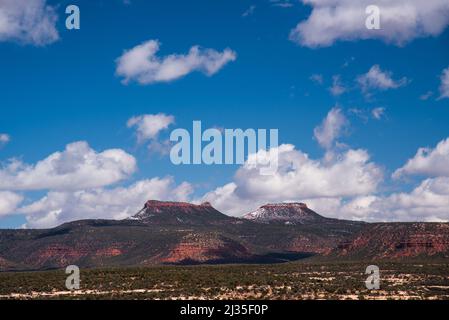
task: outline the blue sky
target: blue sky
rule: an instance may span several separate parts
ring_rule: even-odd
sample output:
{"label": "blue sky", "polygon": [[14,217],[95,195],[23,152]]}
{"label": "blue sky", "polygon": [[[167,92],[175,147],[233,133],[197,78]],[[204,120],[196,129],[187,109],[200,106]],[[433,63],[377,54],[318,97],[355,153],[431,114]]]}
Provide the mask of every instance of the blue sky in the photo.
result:
{"label": "blue sky", "polygon": [[[77,141],[85,141],[96,154],[109,149],[119,149],[135,158],[137,167],[111,183],[106,182],[93,188],[82,186],[71,190],[57,186],[17,187],[12,181],[0,186],[6,203],[13,193],[21,198],[0,211],[0,228],[27,226],[46,227],[75,218],[108,217],[115,218],[128,215],[143,203],[124,203],[133,199],[143,199],[146,195],[132,196],[113,206],[93,204],[111,212],[82,214],[83,207],[75,214],[71,212],[69,200],[48,201],[51,193],[70,198],[73,193],[90,192],[100,193],[127,187],[146,179],[170,177],[173,189],[185,182],[191,185],[187,196],[174,195],[169,192],[154,195],[163,199],[198,201],[209,200],[224,212],[238,215],[265,201],[309,201],[316,209],[329,216],[375,220],[448,220],[449,216],[445,202],[414,207],[412,197],[433,197],[412,192],[425,182],[446,185],[438,188],[437,196],[446,195],[447,170],[426,170],[423,166],[434,167],[449,159],[445,150],[419,160],[423,162],[407,169],[399,180],[391,175],[414,157],[420,147],[434,148],[449,136],[449,99],[444,97],[443,70],[449,67],[449,18],[435,31],[413,30],[413,26],[385,23],[385,33],[361,34],[357,28],[350,34],[337,35],[332,42],[314,46],[288,36],[298,23],[308,20],[322,1],[313,1],[314,5],[306,5],[300,2],[246,1],[103,1],[32,1],[52,8],[50,15],[58,20],[51,25],[59,36],[38,41],[27,38],[27,28],[16,34],[0,30],[0,132],[9,138],[0,144],[0,159],[5,180],[18,175],[18,171],[7,173],[5,168],[12,158],[31,168],[39,161]],[[324,171],[352,150],[365,150],[370,157],[359,170],[368,170],[371,185],[363,192],[309,193],[307,183],[293,193],[282,193],[287,185],[258,193],[234,176],[237,170],[246,178],[244,170],[236,166],[173,166],[168,156],[147,148],[150,141],[137,143],[135,128],[126,127],[129,118],[141,115],[161,114],[174,116],[175,122],[156,136],[159,141],[165,141],[173,128],[191,128],[193,120],[201,120],[205,127],[234,128],[279,128],[280,144],[292,144],[297,152],[308,154]],[[159,40],[160,46],[157,56],[162,58],[171,54],[186,55],[195,44],[222,53],[227,47],[235,53],[235,61],[229,61],[210,76],[194,70],[186,75],[169,81],[144,84],[132,80],[125,84],[117,71],[118,59],[126,52],[149,40]],[[345,120],[336,130],[329,149],[319,144],[313,132],[333,110],[338,110]],[[65,29],[65,6],[77,4],[81,12],[81,30]],[[370,70],[377,76],[386,76],[391,82],[376,85],[370,82],[364,92],[359,79]],[[338,96],[331,93],[333,77],[339,77],[344,92]],[[401,28],[408,28],[406,39],[389,38],[386,34],[404,34]],[[369,162],[382,172],[382,178],[378,177],[366,168]],[[234,191],[230,198],[224,197],[220,188],[228,185]],[[434,11],[449,12],[447,6],[436,1]],[[20,11],[5,8],[6,13],[20,18]],[[422,23],[426,25],[434,16],[421,16]],[[334,6],[347,6],[348,2],[334,0]],[[318,32],[312,23],[307,33]],[[377,119],[372,113],[376,108],[380,112]],[[230,203],[239,204],[240,208],[231,208]],[[312,81],[314,75],[323,81]],[[334,160],[326,163],[326,155]]]}

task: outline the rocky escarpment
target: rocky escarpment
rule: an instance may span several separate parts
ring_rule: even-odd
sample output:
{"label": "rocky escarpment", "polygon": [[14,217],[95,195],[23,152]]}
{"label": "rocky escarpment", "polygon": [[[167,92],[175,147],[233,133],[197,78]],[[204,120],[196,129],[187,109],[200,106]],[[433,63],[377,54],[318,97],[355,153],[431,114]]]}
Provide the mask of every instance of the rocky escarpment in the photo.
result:
{"label": "rocky escarpment", "polygon": [[30,264],[40,267],[50,267],[54,266],[59,267],[63,267],[75,263],[84,259],[100,260],[106,258],[121,256],[126,250],[125,246],[113,244],[106,244],[103,246],[99,246],[93,243],[77,243],[73,245],[65,244],[49,244],[48,246],[44,246],[33,252],[25,258],[24,263],[25,265]]}
{"label": "rocky escarpment", "polygon": [[355,235],[350,241],[341,243],[333,250],[332,255],[345,258],[356,259],[392,259],[423,258],[449,258],[449,223],[376,223],[366,225],[361,232]]}
{"label": "rocky escarpment", "polygon": [[236,261],[248,259],[251,257],[251,253],[245,246],[238,242],[224,237],[217,234],[207,234],[193,233],[187,235],[177,244],[172,248],[166,256],[160,258],[160,262],[165,263],[169,263],[182,264],[215,262]]}

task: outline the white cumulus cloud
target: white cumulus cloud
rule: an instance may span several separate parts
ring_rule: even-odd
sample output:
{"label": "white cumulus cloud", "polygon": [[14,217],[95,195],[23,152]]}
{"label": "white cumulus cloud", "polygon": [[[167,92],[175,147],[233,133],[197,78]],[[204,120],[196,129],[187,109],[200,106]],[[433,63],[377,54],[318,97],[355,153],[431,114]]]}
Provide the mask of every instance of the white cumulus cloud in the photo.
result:
{"label": "white cumulus cloud", "polygon": [[296,201],[306,199],[352,197],[366,195],[376,192],[378,184],[382,181],[383,175],[382,171],[378,166],[371,162],[368,153],[363,150],[349,150],[332,159],[310,159],[308,155],[296,149],[291,145],[285,145],[278,146],[279,167],[277,173],[266,176],[260,175],[259,170],[247,162],[237,171],[233,182],[206,194],[202,199],[212,203],[226,213],[237,215],[245,213],[262,204],[273,202]]}
{"label": "white cumulus cloud", "polygon": [[437,144],[436,148],[419,148],[415,156],[407,161],[407,163],[401,168],[395,171],[393,175],[394,178],[398,178],[405,175],[423,175],[436,177],[441,176],[449,177],[449,137]]}
{"label": "white cumulus cloud", "polygon": [[158,82],[169,82],[180,78],[194,71],[199,71],[209,76],[213,75],[216,73],[229,62],[236,60],[236,53],[228,48],[221,52],[211,49],[204,49],[197,46],[192,46],[187,54],[172,54],[159,59],[156,55],[160,48],[160,44],[158,40],[149,40],[127,51],[120,57],[116,61],[117,65],[116,74],[124,78],[122,82],[127,83],[132,81],[136,81],[141,84],[150,84]]}
{"label": "white cumulus cloud", "polygon": [[384,198],[379,199],[371,205],[377,213],[376,216],[381,217],[385,220],[408,221],[449,221],[449,177],[439,177],[423,180],[411,193],[396,193]]}
{"label": "white cumulus cloud", "polygon": [[78,190],[106,186],[122,180],[130,176],[136,169],[136,161],[134,157],[120,149],[111,149],[101,152],[97,152],[91,148],[86,142],[81,141],[73,143],[67,145],[64,151],[60,152],[56,152],[35,164],[26,164],[16,159],[12,159],[0,169],[0,190],[40,190],[44,189],[59,190]]}
{"label": "white cumulus cloud", "polygon": [[47,5],[46,0],[0,0],[0,41],[13,41],[40,46],[52,43],[59,39],[59,35],[56,26],[57,17],[55,10],[52,6]]}
{"label": "white cumulus cloud", "polygon": [[18,206],[23,200],[23,196],[20,195],[12,192],[6,191],[0,191],[0,217],[4,215],[7,215],[12,213],[16,210]]}
{"label": "white cumulus cloud", "polygon": [[[419,37],[438,36],[449,25],[449,2],[445,0],[375,0],[301,0],[304,4],[312,7],[312,11],[306,20],[300,22],[290,33],[291,40],[304,46],[315,48],[329,46],[338,41],[351,41],[369,39],[379,39],[387,43],[398,45],[403,45]],[[377,5],[380,10],[380,30],[371,30],[366,27],[366,8],[371,5]]]}
{"label": "white cumulus cloud", "polygon": [[334,207],[324,208],[324,212],[328,211],[332,215],[342,216],[351,219],[357,219],[367,221],[390,221],[413,222],[417,221],[432,222],[436,222],[449,221],[449,177],[439,177],[437,178],[429,178],[419,183],[419,185],[410,192],[400,192],[382,196],[376,196],[372,195],[334,203]]}
{"label": "white cumulus cloud", "polygon": [[137,137],[139,142],[143,142],[148,140],[157,139],[159,132],[160,132],[168,128],[175,120],[174,116],[161,113],[157,114],[149,114],[141,115],[133,117],[128,120],[127,125],[129,128],[136,127]]}

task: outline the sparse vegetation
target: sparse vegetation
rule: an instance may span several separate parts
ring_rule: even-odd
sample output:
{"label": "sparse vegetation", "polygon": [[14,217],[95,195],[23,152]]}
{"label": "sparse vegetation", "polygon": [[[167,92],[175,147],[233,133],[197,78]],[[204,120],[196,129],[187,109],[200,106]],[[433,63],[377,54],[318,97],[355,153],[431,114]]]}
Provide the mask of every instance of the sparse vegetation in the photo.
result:
{"label": "sparse vegetation", "polygon": [[364,282],[366,278],[364,271],[368,264],[359,262],[323,264],[296,263],[269,265],[227,265],[205,266],[164,266],[141,268],[88,269],[81,271],[81,291],[73,293],[68,292],[64,285],[66,276],[63,270],[16,273],[0,273],[0,298],[5,299],[290,299],[449,299],[449,264],[445,263],[426,264],[412,263],[381,263],[381,290],[371,292],[366,289]]}

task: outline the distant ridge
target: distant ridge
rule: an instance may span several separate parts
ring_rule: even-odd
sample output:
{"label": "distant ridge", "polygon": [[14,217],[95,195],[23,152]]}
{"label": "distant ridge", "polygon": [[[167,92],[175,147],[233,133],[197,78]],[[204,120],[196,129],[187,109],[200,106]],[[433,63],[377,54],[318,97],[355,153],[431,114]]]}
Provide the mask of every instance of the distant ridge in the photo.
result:
{"label": "distant ridge", "polygon": [[289,203],[267,204],[241,218],[227,216],[215,209],[210,203],[197,204],[149,200],[133,217],[123,220],[82,220],[65,223],[55,228],[39,230],[28,229],[0,230],[0,271],[15,270],[40,270],[65,267],[72,264],[85,268],[158,265],[163,264],[266,263],[277,263],[307,258],[330,261],[367,260],[407,260],[420,259],[428,262],[449,258],[449,223],[370,223],[326,218],[313,211],[305,203]]}

